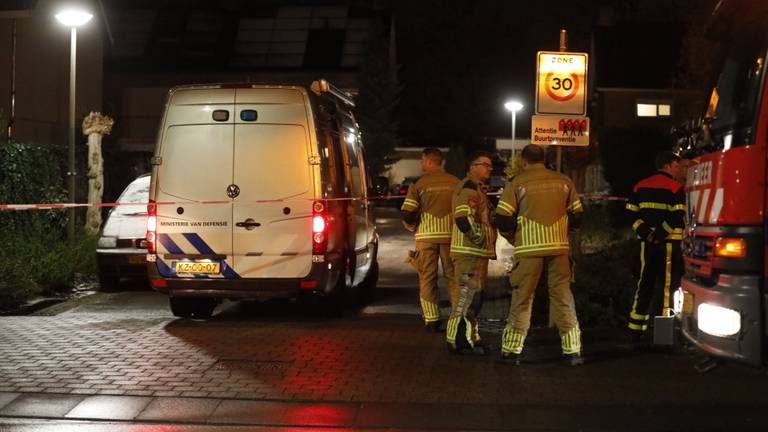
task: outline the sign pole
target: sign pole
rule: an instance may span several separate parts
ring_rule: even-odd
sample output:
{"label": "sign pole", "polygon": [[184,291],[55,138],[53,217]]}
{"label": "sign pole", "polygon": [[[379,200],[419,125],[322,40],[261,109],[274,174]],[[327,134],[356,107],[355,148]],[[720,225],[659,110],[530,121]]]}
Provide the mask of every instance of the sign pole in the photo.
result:
{"label": "sign pole", "polygon": [[[559,52],[567,52],[567,32],[565,29],[561,29],[559,39]],[[556,152],[556,168],[557,172],[562,172],[562,147],[557,145]]]}

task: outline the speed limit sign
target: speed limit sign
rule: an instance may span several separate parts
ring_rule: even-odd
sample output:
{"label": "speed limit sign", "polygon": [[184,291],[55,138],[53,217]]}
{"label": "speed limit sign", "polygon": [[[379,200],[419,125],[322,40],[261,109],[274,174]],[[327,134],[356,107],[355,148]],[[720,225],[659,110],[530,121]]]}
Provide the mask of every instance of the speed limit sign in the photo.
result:
{"label": "speed limit sign", "polygon": [[586,115],[587,75],[588,55],[584,53],[550,52],[539,51],[537,55],[536,105],[535,110],[536,114],[551,114]]}

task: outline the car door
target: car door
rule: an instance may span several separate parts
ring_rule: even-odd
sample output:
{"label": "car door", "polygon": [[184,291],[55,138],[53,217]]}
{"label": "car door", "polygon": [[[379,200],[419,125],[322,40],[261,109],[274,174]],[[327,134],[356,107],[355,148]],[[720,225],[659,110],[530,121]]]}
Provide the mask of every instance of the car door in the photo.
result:
{"label": "car door", "polygon": [[367,188],[364,168],[361,164],[361,156],[359,152],[359,132],[351,118],[342,113],[341,118],[342,140],[345,157],[346,171],[351,200],[348,206],[349,252],[352,265],[353,283],[357,283],[363,275],[357,270],[366,264],[368,236],[367,217],[368,210],[366,198],[367,194]]}

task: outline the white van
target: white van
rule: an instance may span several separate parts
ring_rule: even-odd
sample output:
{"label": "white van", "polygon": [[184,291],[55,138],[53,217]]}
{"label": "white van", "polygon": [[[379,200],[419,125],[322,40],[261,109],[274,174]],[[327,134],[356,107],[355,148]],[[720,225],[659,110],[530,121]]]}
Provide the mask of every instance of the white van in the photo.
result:
{"label": "white van", "polygon": [[368,293],[375,285],[378,277],[377,251],[378,237],[367,198],[370,181],[366,172],[359,130],[351,111],[353,104],[348,96],[323,80],[313,82],[311,87],[232,84],[180,86],[170,90],[152,163],[148,228],[148,271],[152,288],[169,295],[174,316],[209,318],[220,299],[260,299],[310,295],[336,311],[343,305],[345,289],[354,287]]}

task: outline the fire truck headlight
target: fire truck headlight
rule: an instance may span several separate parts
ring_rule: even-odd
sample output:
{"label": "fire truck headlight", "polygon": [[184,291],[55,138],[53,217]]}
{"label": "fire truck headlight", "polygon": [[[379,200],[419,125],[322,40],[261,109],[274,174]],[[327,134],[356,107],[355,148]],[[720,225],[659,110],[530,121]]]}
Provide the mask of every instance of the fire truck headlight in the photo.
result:
{"label": "fire truck headlight", "polygon": [[740,313],[734,310],[705,303],[698,305],[698,328],[702,331],[711,335],[722,337],[732,336],[740,331],[741,318]]}
{"label": "fire truck headlight", "polygon": [[682,288],[678,286],[678,288],[673,294],[673,310],[675,315],[679,314],[683,311],[684,295]]}

